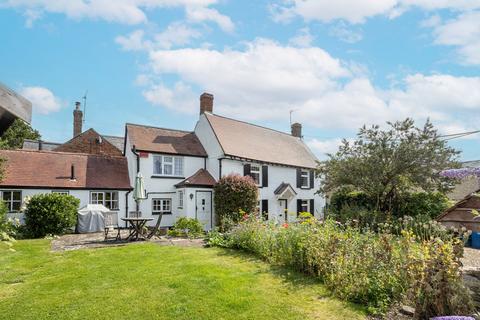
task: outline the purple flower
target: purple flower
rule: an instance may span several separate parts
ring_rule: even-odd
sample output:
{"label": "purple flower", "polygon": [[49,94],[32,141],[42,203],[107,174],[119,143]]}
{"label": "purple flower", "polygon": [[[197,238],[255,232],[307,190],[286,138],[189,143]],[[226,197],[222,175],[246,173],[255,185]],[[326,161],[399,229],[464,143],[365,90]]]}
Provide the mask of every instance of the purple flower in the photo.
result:
{"label": "purple flower", "polygon": [[480,168],[462,168],[460,169],[451,169],[445,170],[441,172],[440,173],[441,176],[450,178],[461,179],[465,178],[469,176],[475,176],[480,177]]}
{"label": "purple flower", "polygon": [[472,317],[464,316],[439,316],[441,317],[436,317],[429,319],[432,320],[476,320]]}

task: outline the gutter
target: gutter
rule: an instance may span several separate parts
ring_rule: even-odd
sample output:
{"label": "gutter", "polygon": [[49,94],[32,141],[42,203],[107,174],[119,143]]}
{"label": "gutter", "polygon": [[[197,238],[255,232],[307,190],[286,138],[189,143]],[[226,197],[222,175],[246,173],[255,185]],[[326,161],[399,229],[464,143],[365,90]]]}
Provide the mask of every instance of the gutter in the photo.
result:
{"label": "gutter", "polygon": [[[140,158],[139,153],[137,153],[135,145],[134,145],[131,150],[134,155],[136,156],[136,170],[137,174],[139,173],[140,169]],[[136,212],[138,213],[140,211],[139,208],[139,204],[137,200],[136,203]],[[128,199],[127,202],[128,204]],[[128,214],[128,211],[127,212]]]}

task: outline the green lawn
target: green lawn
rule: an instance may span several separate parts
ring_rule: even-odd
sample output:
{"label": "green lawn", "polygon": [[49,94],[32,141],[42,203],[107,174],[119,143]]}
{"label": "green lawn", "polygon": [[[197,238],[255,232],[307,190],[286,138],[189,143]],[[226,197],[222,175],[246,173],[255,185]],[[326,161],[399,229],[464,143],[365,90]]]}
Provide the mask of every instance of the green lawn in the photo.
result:
{"label": "green lawn", "polygon": [[140,243],[127,246],[56,253],[50,252],[50,242],[46,240],[18,241],[14,247],[16,252],[0,251],[0,319],[7,319],[309,319],[364,319],[364,312],[356,306],[341,302],[330,296],[321,285],[306,277],[280,269],[273,269],[266,264],[247,255],[227,250],[177,247],[165,247],[150,243]]}

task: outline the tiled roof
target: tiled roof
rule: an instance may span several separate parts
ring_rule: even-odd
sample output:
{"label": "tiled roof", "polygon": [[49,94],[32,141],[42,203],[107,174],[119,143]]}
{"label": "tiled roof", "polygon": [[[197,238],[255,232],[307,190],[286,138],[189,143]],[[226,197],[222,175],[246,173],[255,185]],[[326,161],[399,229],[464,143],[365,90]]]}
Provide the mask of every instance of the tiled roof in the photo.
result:
{"label": "tiled roof", "polygon": [[208,113],[204,113],[211,126],[223,150],[225,155],[276,164],[307,168],[316,168],[316,158],[300,138],[295,137],[289,134],[267,128],[244,122]]}
{"label": "tiled roof", "polygon": [[282,182],[275,190],[274,193],[275,195],[279,195],[283,193],[287,188],[290,188],[293,193],[296,194],[297,194],[293,188],[289,183]]}
{"label": "tiled roof", "polygon": [[197,136],[192,132],[183,131],[168,129],[146,126],[131,124],[127,124],[127,133],[131,146],[135,146],[137,150],[161,153],[185,155],[190,156],[197,156],[206,157],[207,154]]}
{"label": "tiled roof", "polygon": [[199,169],[195,174],[191,176],[177,184],[176,185],[177,188],[184,187],[193,186],[197,186],[212,187],[216,184],[216,180],[213,177],[207,170],[203,169]]}
{"label": "tiled roof", "polygon": [[[81,189],[131,189],[129,178],[127,161],[125,157],[114,157],[75,153],[67,153],[47,151],[15,150],[0,150],[0,157],[6,159],[5,170],[5,177],[0,183],[0,187],[23,187]],[[71,179],[72,166],[74,167],[75,179]]]}

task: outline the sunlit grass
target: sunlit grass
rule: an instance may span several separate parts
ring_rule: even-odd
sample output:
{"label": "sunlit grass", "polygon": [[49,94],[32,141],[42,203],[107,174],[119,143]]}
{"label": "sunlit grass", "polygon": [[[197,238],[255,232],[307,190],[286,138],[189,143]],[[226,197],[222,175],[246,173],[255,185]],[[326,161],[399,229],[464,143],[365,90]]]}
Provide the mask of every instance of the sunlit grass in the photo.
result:
{"label": "sunlit grass", "polygon": [[7,319],[364,319],[364,312],[356,306],[344,303],[330,296],[321,284],[301,275],[282,269],[273,269],[268,265],[247,255],[221,249],[167,247],[149,243],[140,243],[127,246],[56,253],[50,252],[50,242],[46,240],[18,241],[14,247],[16,252],[0,251],[0,319]]}

